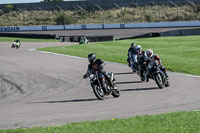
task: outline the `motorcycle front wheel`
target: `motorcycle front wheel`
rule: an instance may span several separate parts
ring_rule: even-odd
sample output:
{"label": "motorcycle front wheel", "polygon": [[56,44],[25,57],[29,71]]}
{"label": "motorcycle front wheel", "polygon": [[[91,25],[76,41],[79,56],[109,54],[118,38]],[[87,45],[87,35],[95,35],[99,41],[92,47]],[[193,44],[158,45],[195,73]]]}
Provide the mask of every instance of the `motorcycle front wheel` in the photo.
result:
{"label": "motorcycle front wheel", "polygon": [[143,70],[141,73],[140,79],[142,80],[140,81],[146,81],[147,79],[145,71]]}
{"label": "motorcycle front wheel", "polygon": [[104,98],[105,95],[102,89],[103,88],[101,88],[97,85],[95,85],[91,88],[93,88],[93,91],[96,97],[100,100],[104,100],[105,96]]}
{"label": "motorcycle front wheel", "polygon": [[162,77],[160,73],[159,73],[155,75],[155,79],[156,83],[161,90],[164,86]]}
{"label": "motorcycle front wheel", "polygon": [[[119,97],[120,95],[120,91],[117,89],[113,89],[112,93],[110,94],[114,97]],[[114,85],[115,86],[116,86],[115,82]]]}

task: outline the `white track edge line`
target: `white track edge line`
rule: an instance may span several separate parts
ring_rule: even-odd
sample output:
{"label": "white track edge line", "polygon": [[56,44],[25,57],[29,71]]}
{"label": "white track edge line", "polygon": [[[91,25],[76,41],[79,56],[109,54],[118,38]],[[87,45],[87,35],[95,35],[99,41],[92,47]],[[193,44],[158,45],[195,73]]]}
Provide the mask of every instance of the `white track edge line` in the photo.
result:
{"label": "white track edge line", "polygon": [[[34,49],[28,49],[28,51],[30,51],[42,53],[55,55],[67,57],[75,58],[87,60],[87,58],[80,57],[76,56],[67,55],[61,54],[50,52],[42,51]],[[200,78],[200,76],[192,75],[188,74],[184,74],[173,72],[169,72],[171,73],[175,73],[179,75],[188,76],[189,77]],[[114,62],[104,61],[106,62],[114,64],[126,65],[127,64],[118,63]]]}

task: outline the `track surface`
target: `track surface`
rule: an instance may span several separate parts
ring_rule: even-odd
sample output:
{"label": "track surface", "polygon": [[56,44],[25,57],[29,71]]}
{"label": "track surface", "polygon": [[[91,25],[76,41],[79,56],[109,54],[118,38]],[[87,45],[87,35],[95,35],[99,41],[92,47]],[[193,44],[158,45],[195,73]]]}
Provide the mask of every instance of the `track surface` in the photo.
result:
{"label": "track surface", "polygon": [[[126,74],[130,72],[130,70],[126,64],[107,63],[104,70],[113,71],[116,75],[118,86],[121,91],[121,96],[118,98],[113,98],[112,96],[108,96],[105,100],[101,101],[96,99],[89,84],[89,79],[83,80],[82,75],[86,72],[88,61],[84,59],[54,55],[30,51],[27,49],[51,46],[57,46],[60,44],[54,43],[23,43],[21,48],[18,50],[10,48],[11,43],[0,43],[0,124],[0,129],[17,128],[23,128],[39,126],[52,126],[75,122],[99,120],[115,118],[126,118],[138,115],[152,114],[156,114],[175,111],[188,110],[200,110],[200,87],[200,78],[185,76],[169,72],[171,85],[169,88],[159,89],[153,80],[148,83],[142,83],[136,74]],[[59,45],[71,45],[68,43],[62,43]]]}

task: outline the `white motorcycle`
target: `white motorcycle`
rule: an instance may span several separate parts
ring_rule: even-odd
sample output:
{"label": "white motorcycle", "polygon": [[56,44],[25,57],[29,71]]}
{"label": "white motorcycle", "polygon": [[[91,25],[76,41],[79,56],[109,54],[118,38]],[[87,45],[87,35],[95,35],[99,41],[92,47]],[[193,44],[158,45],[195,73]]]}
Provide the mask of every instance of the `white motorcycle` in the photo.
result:
{"label": "white motorcycle", "polygon": [[11,48],[14,48],[19,49],[21,45],[21,43],[19,42],[13,42],[11,46]]}

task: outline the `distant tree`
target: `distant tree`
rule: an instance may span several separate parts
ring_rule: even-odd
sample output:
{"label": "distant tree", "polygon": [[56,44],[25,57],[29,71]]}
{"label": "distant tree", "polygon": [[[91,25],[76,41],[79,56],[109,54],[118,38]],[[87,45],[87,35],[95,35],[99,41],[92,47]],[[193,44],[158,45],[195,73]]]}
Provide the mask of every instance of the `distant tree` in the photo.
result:
{"label": "distant tree", "polygon": [[64,24],[69,25],[73,23],[73,19],[72,16],[64,14],[63,15],[62,13],[58,15],[56,19],[56,24],[59,25],[66,25]]}
{"label": "distant tree", "polygon": [[65,0],[43,0],[45,1],[41,1],[44,2],[61,2]]}
{"label": "distant tree", "polygon": [[9,4],[10,5],[7,5],[5,6],[8,12],[12,11],[14,8],[14,6]]}

